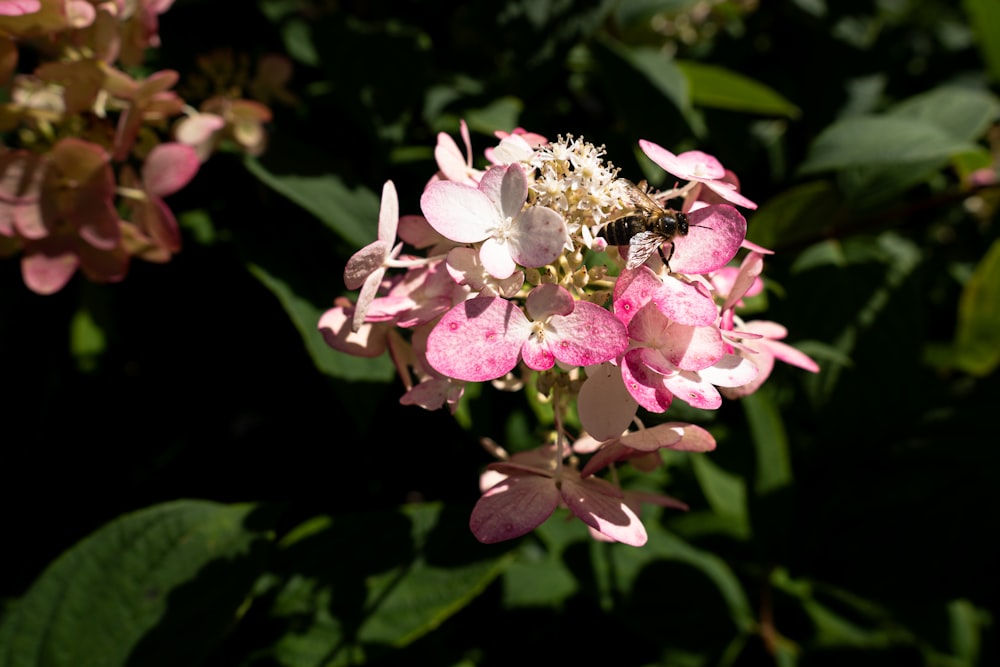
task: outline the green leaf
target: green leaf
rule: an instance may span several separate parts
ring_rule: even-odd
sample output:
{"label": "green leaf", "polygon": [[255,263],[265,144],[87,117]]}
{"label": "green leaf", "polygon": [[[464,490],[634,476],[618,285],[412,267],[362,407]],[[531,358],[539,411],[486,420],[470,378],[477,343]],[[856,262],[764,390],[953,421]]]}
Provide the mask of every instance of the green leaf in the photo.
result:
{"label": "green leaf", "polygon": [[749,424],[756,456],[755,493],[759,495],[766,495],[786,487],[792,483],[792,474],[788,442],[781,416],[768,392],[759,391],[742,398],[741,402]]}
{"label": "green leaf", "polygon": [[995,96],[986,91],[950,85],[938,87],[924,93],[908,98],[891,109],[887,114],[893,117],[925,122],[936,126],[958,141],[973,141],[981,137],[996,119],[1000,109],[1000,103]]}
{"label": "green leaf", "polygon": [[604,40],[601,45],[636,70],[656,90],[672,103],[686,118],[691,110],[689,85],[683,73],[671,58],[658,49],[644,46],[632,47],[609,40]]}
{"label": "green leaf", "polygon": [[750,534],[747,506],[746,483],[741,477],[725,470],[716,464],[707,456],[691,456],[692,467],[700,487],[715,515],[729,519],[733,528],[734,537],[745,540]]}
{"label": "green leaf", "polygon": [[992,373],[1000,361],[1000,241],[994,241],[990,248],[963,289],[959,304],[956,338],[956,361],[959,367],[975,375],[984,376]]}
{"label": "green leaf", "polygon": [[408,506],[398,510],[337,516],[323,521],[313,520],[291,540],[286,540],[278,564],[278,574],[286,577],[271,608],[269,635],[279,638],[266,648],[278,665],[301,667],[355,664],[382,651],[407,645],[432,630],[479,595],[513,560],[512,545],[491,547],[476,542],[468,528],[468,509],[456,509],[434,504]]}
{"label": "green leaf", "polygon": [[302,337],[304,345],[316,366],[322,372],[330,377],[353,381],[388,382],[395,372],[391,361],[385,354],[372,358],[357,357],[334,350],[325,342],[318,328],[319,319],[324,311],[305,298],[295,293],[288,283],[259,265],[250,263],[248,267],[251,273],[277,297]]}
{"label": "green leaf", "polygon": [[822,238],[839,223],[847,217],[848,210],[840,194],[831,182],[823,180],[807,182],[793,187],[764,202],[759,209],[748,216],[748,239],[767,248],[775,248]]}
{"label": "green leaf", "polygon": [[722,67],[691,61],[676,61],[675,64],[687,79],[692,101],[695,105],[751,113],[796,118],[800,113],[799,108],[771,88],[757,81]]}
{"label": "green leaf", "polygon": [[877,165],[886,166],[935,160],[945,163],[952,155],[975,149],[974,144],[955,138],[935,124],[920,120],[882,115],[850,117],[836,122],[825,129],[814,141],[810,147],[806,160],[800,168],[800,173],[807,174],[830,170]]}
{"label": "green leaf", "polygon": [[261,547],[266,545],[265,526],[254,525],[254,504],[226,505],[202,501],[183,500],[150,507],[114,520],[87,537],[55,560],[4,617],[0,630],[0,667],[82,667],[133,664],[170,666],[200,663],[213,649],[236,618],[237,612],[263,567]]}
{"label": "green leaf", "polygon": [[[278,158],[272,150],[264,159],[248,157],[245,162],[248,170],[265,184],[311,213],[353,246],[363,247],[376,239],[380,200],[376,194],[367,188],[350,189],[336,174],[327,172],[313,173],[304,166],[300,167],[292,166],[288,157]],[[294,149],[290,148],[285,152],[298,152],[298,158],[294,161],[303,165],[321,164],[324,158],[309,148]]]}
{"label": "green leaf", "polygon": [[991,79],[995,82],[1000,81],[1000,5],[994,0],[964,0],[963,5],[976,38],[977,44]]}
{"label": "green leaf", "polygon": [[[755,613],[739,580],[725,561],[713,553],[696,548],[663,528],[655,518],[650,518],[643,513],[648,535],[648,542],[640,549],[628,548],[621,545],[596,544],[592,551],[606,548],[608,573],[612,578],[619,597],[638,594],[649,595],[655,591],[644,591],[638,580],[645,570],[665,561],[670,561],[690,567],[703,575],[709,584],[713,586],[724,605],[734,626],[741,633],[750,633],[755,626]],[[650,585],[661,586],[669,590],[674,586],[668,581]],[[701,600],[698,604],[707,603],[709,600]]]}

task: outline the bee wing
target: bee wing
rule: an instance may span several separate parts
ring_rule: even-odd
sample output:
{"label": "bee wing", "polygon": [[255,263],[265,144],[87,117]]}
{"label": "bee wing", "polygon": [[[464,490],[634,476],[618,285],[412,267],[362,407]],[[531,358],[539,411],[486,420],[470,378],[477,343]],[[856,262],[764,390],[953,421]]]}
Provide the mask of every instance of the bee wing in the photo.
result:
{"label": "bee wing", "polygon": [[630,270],[634,269],[642,265],[659,247],[666,239],[660,234],[654,232],[646,231],[635,235],[631,238],[627,259],[626,268]]}
{"label": "bee wing", "polygon": [[635,212],[649,216],[655,216],[663,213],[663,208],[647,195],[645,191],[630,181],[623,179],[619,179],[624,182],[625,186],[622,196],[622,203],[629,209],[633,209],[626,214],[635,214]]}

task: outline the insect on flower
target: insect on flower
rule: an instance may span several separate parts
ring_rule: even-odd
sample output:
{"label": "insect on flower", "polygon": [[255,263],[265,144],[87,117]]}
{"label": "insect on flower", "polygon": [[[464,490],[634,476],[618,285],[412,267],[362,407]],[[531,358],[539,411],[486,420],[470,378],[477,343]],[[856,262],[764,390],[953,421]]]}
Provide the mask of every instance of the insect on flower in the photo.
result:
{"label": "insect on flower", "polygon": [[[677,236],[687,236],[689,229],[689,221],[685,214],[675,210],[662,207],[647,194],[645,180],[637,185],[625,179],[619,179],[625,186],[623,198],[626,208],[622,214],[612,219],[597,232],[597,236],[605,239],[609,245],[628,245],[627,268],[631,270],[641,266],[651,255],[654,251],[658,251],[669,271],[669,261],[674,251],[673,239]],[[670,255],[664,255],[662,245],[670,242]]]}

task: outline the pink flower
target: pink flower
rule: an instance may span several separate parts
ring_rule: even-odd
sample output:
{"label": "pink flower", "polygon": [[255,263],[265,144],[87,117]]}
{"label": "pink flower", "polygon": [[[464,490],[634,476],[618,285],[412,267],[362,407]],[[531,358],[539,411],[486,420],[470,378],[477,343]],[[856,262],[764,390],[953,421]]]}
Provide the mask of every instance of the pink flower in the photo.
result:
{"label": "pink flower", "polygon": [[364,321],[368,310],[376,294],[389,262],[397,256],[402,248],[402,243],[394,247],[399,219],[398,197],[393,182],[388,180],[383,187],[379,216],[377,240],[355,253],[347,262],[344,272],[344,281],[347,288],[352,290],[360,288],[357,305],[355,306],[352,330],[357,332]]}
{"label": "pink flower", "polygon": [[499,279],[510,278],[518,265],[535,268],[555,261],[560,255],[567,240],[566,226],[560,215],[551,209],[535,206],[524,209],[528,192],[526,176],[519,164],[513,164],[505,168],[495,166],[483,176],[477,188],[449,181],[436,181],[428,184],[421,198],[421,208],[429,224],[442,235],[458,243],[482,243],[479,253],[482,264],[491,275]]}
{"label": "pink flower", "polygon": [[5,0],[0,3],[0,15],[7,16],[18,16],[37,12],[41,9],[41,4],[39,0]]}
{"label": "pink flower", "polygon": [[656,144],[646,140],[639,140],[639,144],[644,153],[655,163],[666,171],[679,178],[703,184],[726,201],[755,210],[757,205],[739,193],[734,185],[725,180],[726,170],[716,158],[700,151],[689,151],[677,155]]}
{"label": "pink flower", "polygon": [[483,172],[473,167],[471,142],[468,126],[465,121],[460,120],[460,132],[466,148],[466,156],[463,156],[456,142],[445,132],[439,132],[434,153],[439,170],[436,178],[473,186],[479,182]]}
{"label": "pink flower", "polygon": [[627,334],[623,325],[608,311],[592,303],[574,300],[566,289],[552,284],[544,284],[535,288],[528,297],[526,305],[531,320],[513,303],[498,297],[477,297],[464,302],[451,309],[432,330],[427,343],[427,358],[432,367],[446,376],[467,381],[484,381],[501,377],[513,369],[521,357],[532,370],[548,370],[556,361],[575,366],[589,366],[614,358],[623,352],[627,344]]}
{"label": "pink flower", "polygon": [[770,375],[776,359],[814,373],[820,370],[819,365],[807,355],[793,347],[780,341],[787,336],[787,329],[778,323],[760,320],[756,320],[741,324],[733,331],[733,335],[747,334],[754,337],[747,337],[742,340],[742,344],[736,351],[738,355],[744,358],[758,370],[756,377],[749,382],[735,387],[724,387],[721,391],[728,398],[737,398],[748,395],[756,391]]}
{"label": "pink flower", "polygon": [[134,183],[134,174],[128,169],[122,185],[126,188],[138,189],[134,195],[126,198],[126,202],[132,212],[129,223],[124,223],[128,232],[128,244],[133,253],[153,261],[165,261],[181,247],[180,230],[175,217],[163,198],[175,193],[187,185],[197,173],[200,163],[195,149],[182,143],[171,142],[156,145],[147,156],[142,168],[141,182]]}
{"label": "pink flower", "polygon": [[624,492],[605,480],[594,477],[582,478],[579,472],[556,462],[554,446],[546,446],[531,453],[517,454],[508,462],[490,464],[487,470],[504,475],[502,479],[486,490],[473,509],[470,519],[470,528],[477,539],[484,543],[493,543],[520,537],[542,524],[561,505],[568,507],[573,514],[597,532],[613,540],[635,546],[642,546],[647,540],[647,533],[637,515],[625,501]]}

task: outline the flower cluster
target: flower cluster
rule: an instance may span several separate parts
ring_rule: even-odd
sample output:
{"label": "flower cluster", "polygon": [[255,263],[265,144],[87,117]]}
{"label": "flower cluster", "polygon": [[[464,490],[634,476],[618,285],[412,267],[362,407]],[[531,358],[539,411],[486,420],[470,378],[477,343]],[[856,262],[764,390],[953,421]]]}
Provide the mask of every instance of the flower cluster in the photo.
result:
{"label": "flower cluster", "polygon": [[[201,110],[192,109],[174,90],[180,74],[166,69],[136,79],[126,73],[141,65],[148,48],[159,46],[158,17],[169,9],[173,0],[21,0],[0,3],[0,83],[9,86],[9,98],[0,108],[0,256],[21,255],[22,276],[28,288],[41,295],[60,291],[78,270],[94,282],[117,282],[125,277],[131,257],[165,263],[181,248],[181,236],[176,219],[163,199],[187,186],[222,137],[231,137],[244,151],[259,152],[263,145],[262,124],[271,119],[267,107],[252,101],[217,96],[206,100]],[[19,63],[31,71],[19,71]]]}
{"label": "flower cluster", "polygon": [[[638,142],[647,157],[685,184],[659,193],[621,178],[600,147],[569,135],[552,141],[523,130],[497,133],[498,145],[486,151],[487,169],[474,168],[468,130],[461,124],[467,155],[443,132],[435,152],[439,170],[426,185],[420,201],[421,215],[401,215],[393,182],[383,188],[377,240],[355,254],[345,266],[345,287],[359,292],[355,303],[342,297],[321,317],[319,328],[330,347],[359,356],[391,354],[406,390],[401,403],[455,410],[466,383],[490,381],[503,390],[531,387],[553,406],[554,426],[551,437],[534,450],[509,454],[496,443],[486,442],[498,459],[481,477],[482,496],[471,514],[471,531],[484,543],[526,535],[563,505],[587,525],[595,538],[641,546],[647,539],[639,514],[643,501],[683,510],[684,504],[668,496],[630,492],[619,487],[614,467],[626,463],[645,470],[660,463],[659,448],[705,453],[716,446],[711,434],[698,426],[670,421],[644,428],[639,412],[664,413],[675,398],[704,410],[719,408],[723,395],[737,397],[751,393],[766,379],[776,358],[814,372],[819,369],[810,358],[780,341],[786,333],[776,322],[745,322],[737,313],[743,298],[762,290],[762,258],[770,252],[745,240],[746,220],[736,207],[757,208],[739,192],[737,178],[713,157],[696,151],[676,155],[649,141]],[[565,418],[575,406],[582,432],[569,434]],[[728,266],[743,247],[747,251],[739,266]]]}

